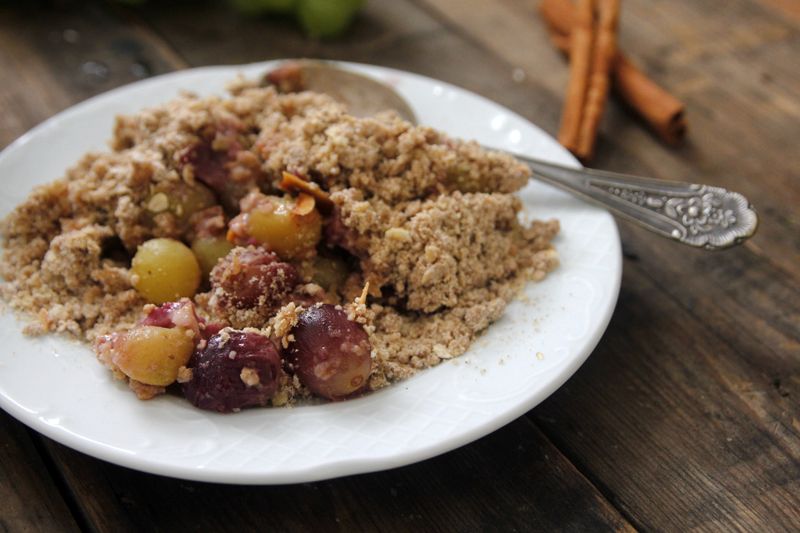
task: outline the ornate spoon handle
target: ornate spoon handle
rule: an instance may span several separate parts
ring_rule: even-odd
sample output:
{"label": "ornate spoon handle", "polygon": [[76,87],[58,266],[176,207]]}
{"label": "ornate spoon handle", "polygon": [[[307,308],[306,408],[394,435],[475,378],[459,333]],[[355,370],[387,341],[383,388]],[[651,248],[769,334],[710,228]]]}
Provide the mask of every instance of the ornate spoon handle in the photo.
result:
{"label": "ornate spoon handle", "polygon": [[590,169],[576,169],[540,161],[513,154],[528,165],[538,179],[559,187],[605,207],[613,213],[629,219],[654,232],[671,239],[696,247],[708,249],[722,249],[741,243],[755,233],[758,223],[756,212],[743,195],[718,187],[646,178]]}

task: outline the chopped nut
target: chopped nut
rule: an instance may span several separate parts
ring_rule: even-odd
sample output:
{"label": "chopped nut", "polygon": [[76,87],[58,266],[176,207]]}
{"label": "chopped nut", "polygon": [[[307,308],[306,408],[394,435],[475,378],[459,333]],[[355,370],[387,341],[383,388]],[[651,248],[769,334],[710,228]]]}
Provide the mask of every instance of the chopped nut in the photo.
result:
{"label": "chopped nut", "polygon": [[284,171],[282,174],[282,179],[278,186],[281,189],[287,192],[298,192],[305,193],[314,197],[319,202],[321,210],[328,211],[332,208],[333,204],[328,193],[321,189],[317,183],[305,180],[294,174]]}
{"label": "chopped nut", "polygon": [[158,192],[151,197],[148,202],[147,205],[148,210],[155,213],[159,213],[164,211],[168,209],[169,205],[169,200],[166,194],[162,192]]}
{"label": "chopped nut", "polygon": [[295,204],[294,208],[292,209],[292,213],[301,216],[307,215],[313,211],[315,207],[315,201],[314,197],[304,193],[300,193]]}
{"label": "chopped nut", "polygon": [[245,367],[241,369],[240,377],[245,386],[252,387],[256,386],[260,383],[260,379],[257,370],[252,368]]}
{"label": "chopped nut", "polygon": [[193,373],[192,369],[185,366],[181,366],[178,370],[178,373],[176,381],[182,384],[191,381],[193,377]]}
{"label": "chopped nut", "polygon": [[393,227],[386,230],[385,234],[386,238],[393,240],[404,242],[409,242],[413,239],[410,232],[402,228]]}

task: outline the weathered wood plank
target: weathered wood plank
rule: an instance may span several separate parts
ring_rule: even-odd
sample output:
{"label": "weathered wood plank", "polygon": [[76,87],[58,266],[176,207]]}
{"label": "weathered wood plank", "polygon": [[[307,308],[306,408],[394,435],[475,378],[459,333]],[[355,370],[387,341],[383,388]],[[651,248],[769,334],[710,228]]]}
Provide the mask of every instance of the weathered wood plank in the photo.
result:
{"label": "weathered wood plank", "polygon": [[69,4],[51,9],[37,9],[36,3],[15,3],[14,7],[4,4],[0,9],[0,68],[6,74],[0,88],[0,103],[4,112],[0,115],[0,146],[4,146],[35,124],[77,102],[115,87],[146,77],[180,68],[184,65],[178,57],[157,47],[161,41],[132,24],[122,26],[103,8],[90,4],[79,7]]}
{"label": "weathered wood plank", "polygon": [[[422,464],[385,473],[355,477],[323,483],[277,488],[243,488],[184,482],[156,477],[102,463],[42,438],[46,448],[73,495],[82,519],[97,531],[125,531],[145,528],[182,529],[216,528],[226,530],[250,529],[268,523],[274,528],[310,530],[333,529],[406,530],[410,528],[511,529],[545,528],[574,530],[601,529],[631,530],[630,526],[589,482],[562,457],[530,422],[523,419],[479,443]],[[163,54],[164,45],[144,28],[125,25],[99,7],[91,5],[60,12],[58,20],[43,18],[20,29],[15,13],[0,16],[0,37],[16,43],[14,53],[30,64],[30,84],[43,89],[30,93],[35,100],[26,100],[28,92],[12,83],[5,90],[22,104],[5,131],[5,143],[30,125],[67,105],[143,73],[134,64],[150,65],[150,71],[158,72],[183,65],[181,57],[171,53]],[[422,12],[385,3],[390,12],[377,11],[388,29],[391,16],[408,22],[402,29],[378,30],[381,26],[368,24],[350,52],[366,59],[395,49],[398,62],[407,54],[441,43],[454,58],[459,54],[459,39],[437,36],[441,28]],[[97,81],[74,82],[87,61],[103,64],[107,69],[89,69]],[[124,35],[126,52],[114,55],[107,50]],[[50,42],[41,40],[55,26],[61,31]],[[286,41],[279,31],[271,37],[276,45]],[[186,35],[189,29],[170,31],[173,36]],[[224,62],[231,62],[229,51]]]}
{"label": "weathered wood plank", "polygon": [[796,367],[778,383],[768,374],[747,366],[743,358],[758,358],[758,352],[746,352],[677,303],[638,266],[628,261],[618,308],[611,325],[600,346],[581,370],[560,390],[532,413],[532,417],[567,454],[602,483],[616,505],[645,529],[670,530],[705,529],[788,530],[800,523],[800,431],[795,398],[800,376]]}
{"label": "weathered wood plank", "polygon": [[0,531],[39,531],[43,532],[58,531],[78,531],[78,526],[61,496],[54,481],[38,453],[34,443],[24,427],[4,412],[0,411],[0,479]]}
{"label": "weathered wood plank", "polygon": [[[610,106],[596,165],[607,168],[724,185],[744,191],[760,208],[765,226],[748,248],[714,255],[689,251],[623,225],[623,237],[629,257],[618,313],[598,351],[568,385],[531,415],[538,424],[634,523],[653,528],[790,528],[797,525],[800,373],[798,369],[799,221],[796,216],[798,154],[795,149],[800,88],[794,67],[798,51],[797,29],[754,1],[657,3],[632,0],[625,2],[622,39],[653,75],[690,103],[691,141],[677,152],[664,149],[622,110]],[[202,4],[190,13],[155,3],[140,12],[178,51],[179,56],[132,17],[124,26],[102,8],[61,12],[59,16],[0,35],[0,64],[13,66],[34,89],[13,82],[0,88],[0,101],[14,104],[10,114],[0,119],[1,141],[71,102],[104,89],[103,82],[65,82],[90,58],[100,57],[117,77],[108,86],[124,82],[125,64],[134,65],[133,54],[109,55],[107,43],[121,33],[130,35],[156,72],[188,64],[231,63],[304,55],[379,63],[444,78],[502,102],[555,132],[567,68],[548,43],[532,2],[501,0],[490,4],[473,0],[416,0],[429,11],[386,0],[371,3],[351,34],[339,42],[311,43],[280,22],[244,19],[215,4]],[[499,473],[508,477],[488,491],[475,487],[519,440],[537,445],[542,436],[517,422],[513,427],[453,454],[398,471],[299,487],[255,491],[165,480],[106,465],[51,443],[47,445],[82,504],[83,515],[100,530],[118,530],[156,523],[177,527],[185,519],[198,521],[207,507],[278,508],[285,528],[324,527],[383,529],[419,527],[501,528],[563,525],[541,508],[527,509],[518,497],[534,490],[538,505],[564,509],[535,490],[553,491],[566,501],[576,493],[589,514],[571,524],[577,528],[622,523],[604,504],[598,510],[582,501],[585,488],[567,469],[568,485],[563,487],[516,455],[512,462],[526,476],[544,476],[545,482],[532,488],[503,466]],[[77,53],[66,43],[62,19],[77,27],[79,35],[103,30]],[[263,523],[263,516],[220,514],[230,527]],[[62,41],[43,40],[56,26]],[[307,517],[322,508],[321,521],[311,524]],[[460,470],[478,461],[475,477]],[[481,503],[497,510],[481,514]],[[515,506],[523,506],[522,519],[517,520]],[[467,517],[453,516],[466,507]]]}
{"label": "weathered wood plank", "polygon": [[[492,531],[548,530],[571,531],[605,530],[628,531],[634,530],[546,439],[531,422],[523,418],[475,443],[448,454],[415,465],[384,472],[315,483],[276,487],[241,487],[179,481],[141,473],[96,461],[54,443],[49,446],[84,505],[89,520],[98,531],[121,531],[141,529],[239,531],[267,524],[276,531],[407,531],[411,530]],[[122,515],[131,522],[119,520]]]}

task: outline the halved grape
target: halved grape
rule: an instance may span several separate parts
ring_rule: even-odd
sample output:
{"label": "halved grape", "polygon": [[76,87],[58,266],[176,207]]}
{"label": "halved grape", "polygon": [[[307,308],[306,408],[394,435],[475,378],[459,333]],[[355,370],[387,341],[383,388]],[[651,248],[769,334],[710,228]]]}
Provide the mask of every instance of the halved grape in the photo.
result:
{"label": "halved grape", "polygon": [[225,329],[209,339],[204,349],[195,352],[188,365],[192,372],[192,378],[182,386],[184,394],[191,403],[200,408],[225,413],[249,407],[266,405],[277,390],[281,369],[280,355],[270,339],[257,333]]}
{"label": "halved grape", "polygon": [[140,322],[141,325],[150,326],[155,326],[163,328],[181,328],[192,332],[197,340],[199,339],[202,320],[197,315],[194,304],[191,300],[185,298],[175,302],[168,302],[149,310],[148,314]]}
{"label": "halved grape", "polygon": [[313,306],[302,313],[297,324],[292,331],[294,340],[284,354],[289,367],[299,378],[301,382],[315,394],[333,400],[342,399],[361,390],[366,386],[371,370],[371,345],[366,333],[361,325],[348,319],[347,315],[341,308],[328,304]]}
{"label": "halved grape", "polygon": [[138,325],[125,334],[117,336],[113,339],[111,361],[128,377],[145,384],[156,386],[167,386],[176,380],[179,368],[187,364],[195,347],[193,334],[182,328],[167,328],[145,325]]}

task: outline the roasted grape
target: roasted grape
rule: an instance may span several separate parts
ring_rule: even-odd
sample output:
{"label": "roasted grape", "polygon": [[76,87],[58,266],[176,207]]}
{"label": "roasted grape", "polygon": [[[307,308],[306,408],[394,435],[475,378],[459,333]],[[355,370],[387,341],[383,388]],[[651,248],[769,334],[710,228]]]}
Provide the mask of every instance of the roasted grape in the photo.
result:
{"label": "roasted grape", "polygon": [[194,337],[191,331],[180,328],[168,328],[146,325],[138,325],[125,334],[118,335],[113,339],[111,361],[128,377],[145,384],[164,387],[176,381],[179,368],[187,364],[195,347]]}
{"label": "roasted grape", "polygon": [[177,300],[183,297],[190,297],[194,295],[199,285],[201,272],[198,262],[191,250],[184,244],[173,239],[157,238],[144,242],[138,249],[132,261],[131,271],[133,287],[149,302],[157,304]]}
{"label": "roasted grape", "polygon": [[224,307],[231,306],[240,309],[263,307],[270,310],[277,308],[298,282],[298,275],[295,267],[290,264],[279,261],[274,253],[253,246],[245,248],[241,247],[235,249],[218,263],[211,273],[211,280],[215,300]]}
{"label": "roasted grape", "polygon": [[209,339],[204,349],[196,351],[188,365],[192,373],[192,378],[182,386],[184,394],[191,403],[200,408],[226,413],[249,407],[266,405],[277,390],[281,367],[280,357],[272,341],[260,334],[229,329],[225,329]]}
{"label": "roasted grape", "polygon": [[315,198],[302,193],[297,200],[287,197],[283,198],[256,193],[247,196],[241,203],[242,213],[231,222],[230,238],[238,244],[246,244],[257,243],[276,253],[284,260],[307,258],[312,255],[321,237],[322,229],[322,219],[315,206]]}
{"label": "roasted grape", "polygon": [[297,11],[298,19],[308,35],[312,37],[333,37],[342,33],[348,26],[362,3],[362,0],[298,0]]}
{"label": "roasted grape", "polygon": [[313,272],[312,281],[330,292],[334,291],[342,285],[346,279],[349,273],[348,265],[343,259],[333,256],[324,256],[320,255],[315,258],[313,265]]}
{"label": "roasted grape", "polygon": [[208,279],[209,275],[220,259],[224,257],[233,249],[234,245],[228,241],[223,237],[198,237],[192,243],[191,248],[195,255],[198,261],[203,279]]}
{"label": "roasted grape", "polygon": [[197,339],[200,337],[202,320],[197,315],[194,304],[188,299],[181,299],[180,301],[174,302],[168,302],[157,307],[153,307],[144,318],[140,322],[141,325],[150,326],[155,326],[163,328],[181,328],[187,331],[191,331]]}
{"label": "roasted grape", "polygon": [[313,306],[302,313],[292,332],[294,340],[286,351],[286,359],[289,367],[299,378],[301,382],[315,394],[333,400],[342,399],[363,389],[371,372],[371,345],[366,333],[361,325],[348,319],[347,314],[341,309],[329,304]]}
{"label": "roasted grape", "polygon": [[216,204],[215,196],[209,188],[199,183],[189,185],[182,181],[161,182],[153,188],[145,204],[148,213],[152,216],[167,212],[172,214],[180,227],[185,227],[192,215]]}
{"label": "roasted grape", "polygon": [[235,172],[234,168],[237,164],[239,153],[243,151],[238,140],[238,132],[235,126],[223,126],[215,133],[214,138],[220,145],[224,145],[227,149],[217,146],[218,150],[214,150],[214,140],[200,142],[187,148],[179,157],[179,167],[184,174],[190,174],[197,180],[206,185],[215,192],[221,204],[230,211],[235,211],[240,200],[254,184],[253,175],[248,172]]}

